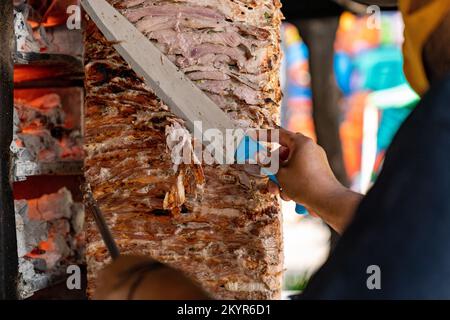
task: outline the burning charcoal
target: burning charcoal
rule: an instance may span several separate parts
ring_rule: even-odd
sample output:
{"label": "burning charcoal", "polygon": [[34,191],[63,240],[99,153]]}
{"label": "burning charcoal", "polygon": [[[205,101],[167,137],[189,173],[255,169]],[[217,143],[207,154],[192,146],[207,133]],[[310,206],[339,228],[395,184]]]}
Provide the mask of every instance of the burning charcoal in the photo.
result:
{"label": "burning charcoal", "polygon": [[[39,24],[42,22],[42,16],[35,10],[24,0],[13,0],[14,8],[14,17],[17,48],[16,51],[27,52],[38,52],[43,51],[49,48],[50,44],[48,40],[44,26]],[[33,31],[32,24],[38,25]]]}
{"label": "burning charcoal", "polygon": [[19,258],[19,270],[20,276],[18,285],[20,296],[24,298],[28,297],[36,291],[47,287],[65,275],[66,265],[71,264],[78,264],[84,261],[84,252],[81,246],[84,242],[82,234],[82,228],[84,217],[83,204],[73,202],[71,193],[65,188],[61,188],[58,192],[46,195],[36,199],[26,200],[16,200],[15,203]]}
{"label": "burning charcoal", "polygon": [[57,159],[60,153],[60,148],[57,142],[50,134],[49,130],[35,130],[33,131],[29,131],[26,133],[19,133],[18,136],[22,142],[24,147],[27,149],[31,156],[34,161],[53,161]]}
{"label": "burning charcoal", "polygon": [[[18,125],[18,129],[22,130],[24,128],[28,127],[35,122],[40,123],[39,118],[39,110],[28,105],[20,101],[14,101],[14,109],[16,114],[20,121]],[[35,128],[38,125],[34,125]]]}
{"label": "burning charcoal", "polygon": [[27,38],[29,35],[28,28],[27,28],[25,20],[22,13],[15,10],[14,11],[14,24],[15,36],[16,50],[19,51],[25,51],[26,46]]}
{"label": "burning charcoal", "polygon": [[29,215],[31,219],[48,221],[61,218],[70,218],[72,214],[71,208],[73,201],[72,196],[69,190],[64,187],[56,193],[51,194],[42,196],[41,198],[29,200],[28,202],[29,210]]}
{"label": "burning charcoal", "polygon": [[18,249],[18,256],[22,257],[35,248],[42,241],[47,240],[48,235],[47,228],[47,222],[40,220],[33,220],[29,218],[28,211],[29,208],[26,200],[16,200],[15,202],[17,243]]}
{"label": "burning charcoal", "polygon": [[42,259],[45,260],[48,269],[52,269],[56,267],[61,260],[69,256],[72,252],[69,246],[65,237],[59,234],[58,234],[46,241],[41,243],[40,248],[45,252],[39,255],[34,255],[30,254],[29,257]]}
{"label": "burning charcoal", "polygon": [[27,1],[25,0],[13,0],[13,5],[16,10],[20,11],[24,10],[25,6]]}
{"label": "burning charcoal", "polygon": [[52,49],[53,49],[51,44],[48,38],[47,33],[45,27],[41,25],[33,32],[33,37],[40,47],[40,51],[43,52],[47,52]]}
{"label": "burning charcoal", "polygon": [[84,223],[85,216],[85,212],[83,204],[79,203],[73,203],[71,208],[72,210],[72,215],[71,222],[72,228],[74,231],[75,235],[77,235],[82,232]]}
{"label": "burning charcoal", "polygon": [[21,297],[23,299],[30,297],[36,291],[44,288],[50,285],[51,281],[51,274],[44,273],[40,273],[36,272],[33,262],[26,258],[19,258],[19,272],[20,278],[18,282],[18,290]]}
{"label": "burning charcoal", "polygon": [[58,140],[61,140],[63,137],[65,133],[65,131],[67,130],[60,126],[56,126],[58,127],[55,127],[50,130],[52,137],[53,137]]}
{"label": "burning charcoal", "polygon": [[64,112],[60,109],[51,109],[42,111],[25,105],[15,105],[19,117],[21,122],[19,126],[20,130],[35,129],[51,129],[57,126],[62,126],[64,122]]}
{"label": "burning charcoal", "polygon": [[11,147],[16,157],[22,161],[41,162],[49,162],[59,160],[79,160],[83,158],[82,141],[82,137],[79,130],[69,129],[65,127],[66,115],[61,105],[61,99],[59,95],[54,93],[47,94],[30,101],[15,100],[14,144]]}
{"label": "burning charcoal", "polygon": [[14,104],[20,121],[20,127],[23,131],[26,128],[46,128],[50,129],[56,126],[62,126],[65,120],[65,114],[62,108],[60,96],[56,94],[48,94],[28,102],[20,100],[15,100]]}
{"label": "burning charcoal", "polygon": [[46,261],[44,259],[36,258],[35,258],[31,260],[31,261],[35,270],[42,272],[44,272],[48,270]]}
{"label": "burning charcoal", "polygon": [[32,106],[41,110],[46,110],[58,108],[61,108],[61,99],[59,95],[54,93],[50,94],[44,95],[29,102],[31,106]]}
{"label": "burning charcoal", "polygon": [[19,132],[20,124],[20,120],[18,112],[16,109],[17,108],[14,108],[13,121],[13,135],[15,135]]}
{"label": "burning charcoal", "polygon": [[27,20],[31,8],[25,3],[22,3],[22,1],[18,1],[14,9],[14,26],[16,47],[16,51],[23,52],[40,52],[40,45],[36,41],[33,35],[33,31],[30,25]]}
{"label": "burning charcoal", "polygon": [[64,237],[68,237],[70,233],[71,229],[71,227],[70,223],[68,219],[56,219],[50,222],[49,223],[49,237],[55,237],[59,235],[63,236]]}
{"label": "burning charcoal", "polygon": [[84,152],[82,146],[82,136],[79,130],[72,130],[69,135],[65,135],[61,140],[60,143],[61,150],[62,149],[60,157],[65,160],[70,159],[82,159]]}
{"label": "burning charcoal", "polygon": [[25,148],[21,147],[23,144],[21,140],[17,139],[18,140],[13,141],[10,147],[10,149],[17,159],[19,159],[22,161],[33,161],[35,160],[35,156],[34,156]]}

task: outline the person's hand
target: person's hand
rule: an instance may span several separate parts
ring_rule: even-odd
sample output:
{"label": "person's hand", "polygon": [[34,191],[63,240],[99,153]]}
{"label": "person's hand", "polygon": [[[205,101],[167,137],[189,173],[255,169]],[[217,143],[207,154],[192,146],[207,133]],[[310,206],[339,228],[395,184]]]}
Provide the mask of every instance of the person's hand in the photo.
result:
{"label": "person's hand", "polygon": [[96,287],[94,298],[98,300],[202,300],[210,298],[204,290],[181,272],[147,257],[122,255],[106,267],[100,272],[96,282]]}
{"label": "person's hand", "polygon": [[[309,211],[313,212],[322,218],[334,228],[338,231],[342,231],[349,221],[354,212],[355,206],[359,203],[361,196],[352,192],[340,184],[334,175],[329,164],[325,151],[311,139],[299,133],[295,133],[282,129],[275,129],[270,131],[265,140],[269,142],[278,142],[281,146],[279,152],[279,159],[272,159],[271,161],[279,161],[279,169],[276,175],[279,182],[280,186],[270,181],[268,187],[269,191],[273,193],[279,193],[282,199],[287,200],[292,200],[305,206]],[[279,136],[279,141],[273,141],[276,135],[274,130],[278,130]],[[262,140],[262,135],[258,135],[258,139]]]}
{"label": "person's hand", "polygon": [[[279,131],[279,140],[278,142],[281,146],[279,150],[279,159],[272,159],[272,161],[279,161],[279,169],[276,175],[281,186],[277,186],[274,182],[269,182],[269,190],[273,193],[280,193],[281,198],[287,201],[291,200],[300,203],[313,210],[316,210],[325,195],[341,190],[343,187],[336,179],[329,165],[325,151],[311,139],[299,133],[295,133],[282,129],[277,129],[269,131],[266,139],[270,142],[274,142],[275,130]],[[261,139],[261,135],[257,138]]]}

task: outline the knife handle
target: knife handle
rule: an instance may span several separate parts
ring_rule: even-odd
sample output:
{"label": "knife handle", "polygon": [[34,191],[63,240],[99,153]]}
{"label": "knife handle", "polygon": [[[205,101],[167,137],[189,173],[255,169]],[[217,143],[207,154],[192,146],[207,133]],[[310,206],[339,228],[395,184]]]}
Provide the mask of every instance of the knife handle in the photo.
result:
{"label": "knife handle", "polygon": [[[266,148],[258,142],[251,137],[250,138],[247,134],[241,141],[238,146],[235,153],[235,157],[238,163],[243,163],[247,161],[247,160],[251,160],[256,161],[256,156],[258,152],[267,150]],[[263,167],[261,170],[262,173],[267,176],[271,181],[280,186],[279,182],[275,174],[271,172],[266,168]],[[295,210],[297,214],[305,215],[308,214],[307,210],[304,206],[300,204],[296,204]]]}

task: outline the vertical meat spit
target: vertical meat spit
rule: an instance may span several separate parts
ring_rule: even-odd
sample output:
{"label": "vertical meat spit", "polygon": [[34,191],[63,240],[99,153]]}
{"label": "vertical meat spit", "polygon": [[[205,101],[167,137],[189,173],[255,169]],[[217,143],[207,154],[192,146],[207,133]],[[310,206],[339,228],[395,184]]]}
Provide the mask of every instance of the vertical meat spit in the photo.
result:
{"label": "vertical meat spit", "polygon": [[84,192],[85,198],[84,196],[86,206],[93,216],[95,220],[97,226],[108,251],[112,259],[115,260],[120,254],[118,247],[107,224],[101,211],[96,201],[93,196],[90,185],[86,184]]}

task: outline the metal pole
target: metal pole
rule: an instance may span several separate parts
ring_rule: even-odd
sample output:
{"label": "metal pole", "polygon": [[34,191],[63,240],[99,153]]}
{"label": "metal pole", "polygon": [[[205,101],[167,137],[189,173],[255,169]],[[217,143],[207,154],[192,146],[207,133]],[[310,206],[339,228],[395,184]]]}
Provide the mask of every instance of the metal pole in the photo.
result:
{"label": "metal pole", "polygon": [[13,0],[0,0],[0,111],[0,299],[17,299],[17,287],[18,265],[17,247],[14,204],[12,188],[11,169],[12,162],[10,150],[10,145],[12,140],[13,126],[13,58],[12,60],[14,31],[13,26]]}
{"label": "metal pole", "polygon": [[108,226],[100,209],[92,193],[90,185],[87,185],[85,189],[85,202],[87,206],[92,213],[94,217],[97,226],[107,249],[111,256],[112,260],[116,260],[119,257],[120,253],[119,249],[114,239]]}

